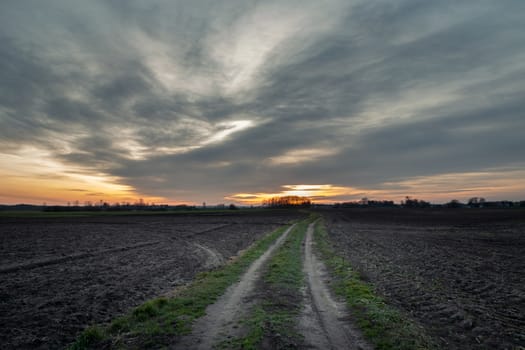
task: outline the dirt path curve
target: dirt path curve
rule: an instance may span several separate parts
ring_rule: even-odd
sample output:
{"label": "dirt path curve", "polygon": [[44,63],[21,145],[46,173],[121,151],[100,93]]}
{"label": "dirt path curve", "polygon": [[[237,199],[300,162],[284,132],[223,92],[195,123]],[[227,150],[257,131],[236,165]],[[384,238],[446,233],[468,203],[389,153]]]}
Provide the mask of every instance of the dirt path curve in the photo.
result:
{"label": "dirt path curve", "polygon": [[268,260],[274,252],[285,240],[289,233],[295,225],[292,225],[270,246],[268,250],[264,253],[255,261],[251,265],[238,282],[229,287],[224,294],[213,304],[207,307],[206,311],[206,315],[196,321],[193,327],[191,334],[182,338],[178,343],[173,345],[170,349],[211,349],[224,338],[236,335],[237,321],[248,311],[250,302],[249,297],[253,294],[255,283],[261,276],[261,268]]}
{"label": "dirt path curve", "polygon": [[348,322],[350,318],[345,304],[334,300],[327,286],[328,277],[325,266],[313,253],[313,238],[314,222],[308,228],[305,241],[304,268],[307,285],[304,291],[304,307],[300,318],[299,327],[301,332],[304,336],[306,345],[310,349],[373,349],[362,337],[361,333]]}
{"label": "dirt path curve", "polygon": [[203,259],[205,261],[203,265],[205,269],[210,269],[215,268],[223,264],[224,260],[221,254],[216,251],[201,244],[194,242],[193,244],[196,248],[194,252],[197,256],[204,254]]}

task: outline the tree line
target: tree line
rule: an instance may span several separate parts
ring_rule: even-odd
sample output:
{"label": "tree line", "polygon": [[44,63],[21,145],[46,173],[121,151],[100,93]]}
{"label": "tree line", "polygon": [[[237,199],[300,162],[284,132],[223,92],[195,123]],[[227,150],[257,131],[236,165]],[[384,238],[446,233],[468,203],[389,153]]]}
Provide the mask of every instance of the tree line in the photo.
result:
{"label": "tree line", "polygon": [[280,208],[303,207],[310,207],[312,203],[310,199],[306,197],[296,196],[283,196],[279,197],[273,197],[262,201],[262,205],[266,207],[273,208]]}

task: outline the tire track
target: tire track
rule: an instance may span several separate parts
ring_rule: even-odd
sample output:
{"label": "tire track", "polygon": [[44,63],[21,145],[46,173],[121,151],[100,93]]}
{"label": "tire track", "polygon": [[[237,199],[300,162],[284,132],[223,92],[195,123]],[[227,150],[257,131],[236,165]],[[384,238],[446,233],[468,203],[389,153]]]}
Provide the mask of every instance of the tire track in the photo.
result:
{"label": "tire track", "polygon": [[41,267],[65,262],[80,259],[93,257],[110,253],[126,251],[130,250],[144,247],[154,245],[161,243],[161,241],[154,241],[152,242],[144,242],[136,244],[101,250],[90,252],[81,253],[73,254],[57,258],[35,261],[30,263],[14,265],[0,268],[0,274],[15,272],[21,270],[27,270]]}
{"label": "tire track", "polygon": [[215,268],[222,265],[223,264],[225,260],[221,254],[201,244],[194,242],[193,244],[196,248],[196,254],[199,255],[199,252],[203,252],[205,254],[204,259],[205,260],[204,264],[204,268],[206,269],[210,269]]}
{"label": "tire track", "polygon": [[328,278],[325,266],[313,253],[313,228],[315,223],[311,223],[308,227],[305,243],[304,260],[304,272],[306,276],[307,285],[304,291],[304,308],[300,319],[299,326],[304,336],[307,347],[313,349],[373,349],[363,338],[360,332],[352,325],[348,322],[350,317],[345,305],[335,300],[331,295],[326,283]]}
{"label": "tire track", "polygon": [[213,304],[206,309],[206,315],[196,321],[191,334],[182,338],[178,343],[173,345],[170,349],[212,349],[213,345],[219,343],[224,334],[231,335],[236,333],[237,321],[249,310],[250,298],[253,294],[256,282],[261,276],[261,271],[263,266],[277,249],[282,245],[288,235],[295,226],[295,224],[287,229],[258,259],[253,262],[238,282],[229,287],[223,295]]}

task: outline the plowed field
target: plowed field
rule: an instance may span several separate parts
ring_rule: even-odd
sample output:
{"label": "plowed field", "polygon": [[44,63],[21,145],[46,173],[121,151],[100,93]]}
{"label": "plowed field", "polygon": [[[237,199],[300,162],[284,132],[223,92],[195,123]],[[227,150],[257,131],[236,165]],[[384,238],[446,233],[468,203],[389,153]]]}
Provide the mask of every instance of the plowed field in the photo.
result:
{"label": "plowed field", "polygon": [[152,297],[167,293],[192,279],[196,273],[218,265],[248,246],[263,235],[301,215],[287,211],[249,212],[235,212],[222,214],[90,217],[82,218],[48,218],[0,219],[0,343],[3,349],[53,349],[62,348],[75,339],[76,335],[88,325],[107,321]]}
{"label": "plowed field", "polygon": [[525,345],[525,212],[510,210],[420,210],[398,209],[348,209],[324,212],[332,240],[336,242],[340,251],[377,289],[389,302],[423,326],[441,348],[452,349],[516,349]]}

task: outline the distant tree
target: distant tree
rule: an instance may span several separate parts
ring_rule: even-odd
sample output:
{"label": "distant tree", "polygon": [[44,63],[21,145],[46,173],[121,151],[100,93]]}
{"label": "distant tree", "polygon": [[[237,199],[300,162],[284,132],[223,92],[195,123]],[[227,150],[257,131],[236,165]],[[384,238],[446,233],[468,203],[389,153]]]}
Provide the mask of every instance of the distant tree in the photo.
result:
{"label": "distant tree", "polygon": [[395,205],[394,201],[382,200],[368,200],[368,202],[367,206],[372,207],[394,207]]}
{"label": "distant tree", "polygon": [[238,209],[237,206],[233,205],[235,204],[230,204],[229,207],[230,210],[237,210]]}
{"label": "distant tree", "polygon": [[454,199],[444,205],[449,208],[458,208],[463,207],[463,205],[459,200],[455,199]]}
{"label": "distant tree", "polygon": [[336,208],[342,207],[345,208],[349,208],[372,207],[394,207],[396,206],[394,202],[395,201],[383,200],[371,200],[367,198],[362,198],[361,200],[357,201],[350,202],[336,203],[332,206]]}
{"label": "distant tree", "polygon": [[282,196],[280,197],[273,197],[269,199],[263,201],[263,206],[274,208],[279,208],[300,207],[311,207],[311,201],[308,197],[294,196]]}
{"label": "distant tree", "polygon": [[404,203],[403,201],[402,204],[403,206],[409,208],[426,208],[431,206],[430,202],[429,202],[422,200],[414,199],[409,196],[406,196],[405,199]]}

